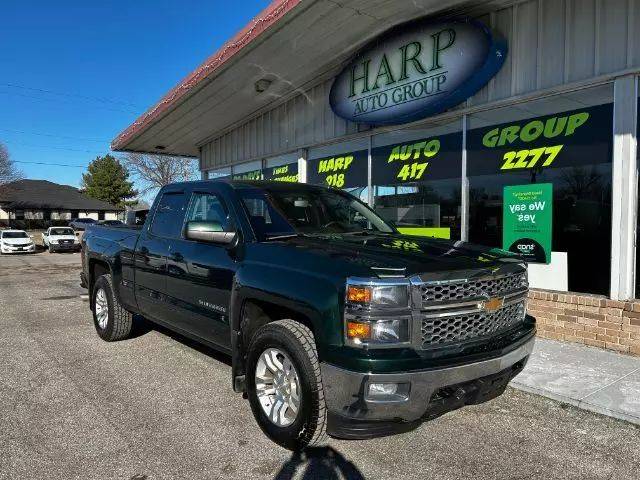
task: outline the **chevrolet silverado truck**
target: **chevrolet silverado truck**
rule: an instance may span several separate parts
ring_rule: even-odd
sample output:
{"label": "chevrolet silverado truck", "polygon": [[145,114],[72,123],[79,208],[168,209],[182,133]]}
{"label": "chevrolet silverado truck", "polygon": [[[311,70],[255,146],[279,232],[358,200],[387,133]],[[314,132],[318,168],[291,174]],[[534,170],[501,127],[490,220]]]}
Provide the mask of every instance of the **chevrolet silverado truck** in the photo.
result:
{"label": "chevrolet silverado truck", "polygon": [[89,226],[83,238],[81,282],[89,289],[90,306],[98,336],[107,341],[123,340],[130,334],[135,314],[232,356],[231,387],[248,399],[257,423],[272,440],[292,450],[325,442],[328,434],[339,438],[369,438],[402,432],[464,405],[482,403],[499,395],[526,364],[534,343],[535,320],[526,314],[527,270],[522,260],[511,253],[465,243],[402,235],[364,203],[345,192],[312,185],[254,181],[210,180],[172,184],[161,189],[142,227]]}

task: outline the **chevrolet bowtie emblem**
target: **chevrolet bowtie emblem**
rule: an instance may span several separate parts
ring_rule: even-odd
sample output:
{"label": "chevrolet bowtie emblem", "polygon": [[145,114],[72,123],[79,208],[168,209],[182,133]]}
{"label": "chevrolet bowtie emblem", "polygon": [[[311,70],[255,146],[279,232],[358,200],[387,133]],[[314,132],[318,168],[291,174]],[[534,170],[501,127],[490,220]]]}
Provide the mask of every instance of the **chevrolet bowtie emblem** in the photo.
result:
{"label": "chevrolet bowtie emblem", "polygon": [[492,312],[497,310],[503,306],[504,302],[504,298],[502,297],[495,297],[483,302],[482,306],[484,310],[488,312]]}

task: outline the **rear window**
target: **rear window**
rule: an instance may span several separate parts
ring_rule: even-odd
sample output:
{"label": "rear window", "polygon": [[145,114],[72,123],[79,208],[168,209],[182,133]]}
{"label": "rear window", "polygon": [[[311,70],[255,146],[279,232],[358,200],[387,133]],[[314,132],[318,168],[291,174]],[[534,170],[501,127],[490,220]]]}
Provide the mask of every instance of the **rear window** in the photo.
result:
{"label": "rear window", "polygon": [[185,201],[186,197],[184,192],[167,192],[162,195],[156,210],[151,227],[151,232],[158,236],[168,238],[179,238],[183,227],[185,212]]}

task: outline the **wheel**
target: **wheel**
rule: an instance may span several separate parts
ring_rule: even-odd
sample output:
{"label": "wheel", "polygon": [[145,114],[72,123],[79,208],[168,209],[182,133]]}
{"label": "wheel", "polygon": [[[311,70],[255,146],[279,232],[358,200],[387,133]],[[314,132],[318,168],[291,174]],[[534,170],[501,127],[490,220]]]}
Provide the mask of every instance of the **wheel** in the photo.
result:
{"label": "wheel", "polygon": [[93,289],[92,301],[94,324],[98,334],[104,341],[115,341],[127,338],[131,333],[133,318],[132,314],[123,308],[116,298],[113,292],[113,281],[110,274],[105,274],[98,278]]}
{"label": "wheel", "polygon": [[328,439],[326,432],[327,414],[317,352],[313,333],[305,326],[293,320],[280,320],[261,327],[254,336],[250,344],[247,361],[247,384],[248,396],[253,414],[262,430],[271,440],[288,449],[296,450],[309,446],[316,446],[326,443]]}
{"label": "wheel", "polygon": [[48,251],[50,254],[54,252],[53,251],[50,243],[47,247]]}

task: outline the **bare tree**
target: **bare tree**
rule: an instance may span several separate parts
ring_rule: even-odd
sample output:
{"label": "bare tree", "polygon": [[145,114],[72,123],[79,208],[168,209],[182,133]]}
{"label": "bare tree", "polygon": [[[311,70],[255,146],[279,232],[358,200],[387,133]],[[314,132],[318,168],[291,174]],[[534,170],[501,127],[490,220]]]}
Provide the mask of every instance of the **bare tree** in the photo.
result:
{"label": "bare tree", "polygon": [[11,159],[7,148],[4,144],[0,143],[0,184],[7,183],[22,178],[22,174],[15,166],[15,165]]}
{"label": "bare tree", "polygon": [[148,193],[152,191],[174,182],[192,180],[196,178],[197,166],[197,162],[194,158],[164,155],[155,155],[136,153],[128,153],[124,159],[125,164],[132,176],[136,181],[141,193]]}

